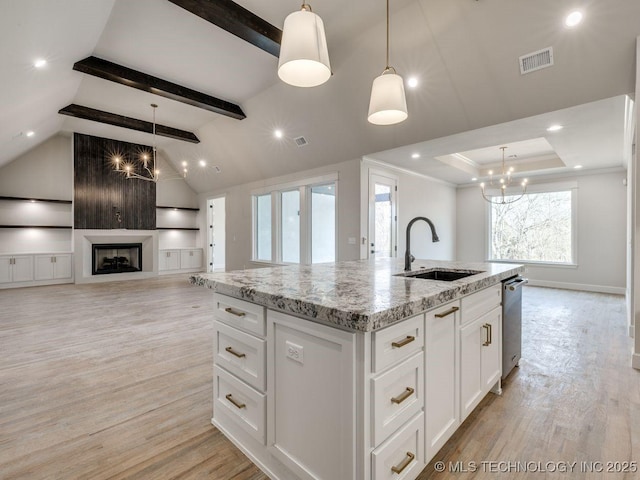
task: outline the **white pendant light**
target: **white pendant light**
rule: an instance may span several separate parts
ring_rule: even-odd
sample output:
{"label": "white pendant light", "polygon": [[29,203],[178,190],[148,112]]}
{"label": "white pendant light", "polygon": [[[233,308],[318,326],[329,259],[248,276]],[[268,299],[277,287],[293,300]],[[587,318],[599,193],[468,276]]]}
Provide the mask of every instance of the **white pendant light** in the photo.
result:
{"label": "white pendant light", "polygon": [[311,87],[320,85],[326,82],[331,76],[331,71],[324,27],[322,19],[316,14],[311,11],[309,4],[303,3],[300,11],[294,12],[287,16],[284,22],[278,68],[278,75],[283,82],[298,87]]}
{"label": "white pendant light", "polygon": [[382,74],[374,79],[371,93],[368,116],[368,121],[373,124],[380,125],[390,125],[402,122],[408,117],[403,78],[397,74],[394,68],[389,66],[389,0],[387,0],[387,34],[386,67]]}

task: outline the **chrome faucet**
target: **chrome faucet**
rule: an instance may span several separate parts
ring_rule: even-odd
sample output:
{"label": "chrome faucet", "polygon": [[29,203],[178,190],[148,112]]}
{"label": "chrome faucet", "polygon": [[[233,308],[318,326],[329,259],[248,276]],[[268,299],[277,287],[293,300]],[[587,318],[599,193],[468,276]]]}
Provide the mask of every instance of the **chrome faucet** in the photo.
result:
{"label": "chrome faucet", "polygon": [[404,271],[411,271],[411,264],[416,258],[411,254],[410,249],[410,233],[412,225],[417,221],[420,220],[427,222],[430,227],[432,234],[432,242],[439,242],[439,238],[436,232],[434,224],[428,218],[424,217],[416,217],[411,220],[407,226],[406,233],[406,240],[405,263]]}

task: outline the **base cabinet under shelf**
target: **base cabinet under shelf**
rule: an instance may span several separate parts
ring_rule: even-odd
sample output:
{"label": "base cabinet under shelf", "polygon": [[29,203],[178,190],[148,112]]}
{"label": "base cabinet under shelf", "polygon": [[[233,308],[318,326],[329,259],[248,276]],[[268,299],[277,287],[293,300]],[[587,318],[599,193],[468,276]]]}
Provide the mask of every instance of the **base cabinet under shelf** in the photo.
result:
{"label": "base cabinet under shelf", "polygon": [[175,249],[163,249],[159,250],[158,265],[159,272],[168,273],[176,273],[182,271],[198,271],[202,269],[203,261],[203,249],[199,248],[177,248]]}
{"label": "base cabinet under shelf", "polygon": [[72,279],[72,254],[55,254],[53,255],[35,255],[35,280]]}
{"label": "base cabinet under shelf", "polygon": [[34,279],[33,268],[33,255],[4,255],[0,257],[0,283],[11,283],[32,281]]}

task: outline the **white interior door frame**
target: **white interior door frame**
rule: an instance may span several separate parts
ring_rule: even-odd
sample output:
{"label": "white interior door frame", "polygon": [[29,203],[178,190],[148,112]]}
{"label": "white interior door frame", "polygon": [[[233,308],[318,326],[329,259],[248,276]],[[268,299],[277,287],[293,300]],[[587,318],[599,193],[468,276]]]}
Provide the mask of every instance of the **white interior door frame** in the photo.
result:
{"label": "white interior door frame", "polygon": [[390,186],[391,214],[391,257],[397,257],[397,239],[398,217],[398,178],[391,174],[373,169],[369,169],[368,196],[368,231],[367,258],[371,258],[375,256],[375,205],[376,199],[375,188],[376,184]]}

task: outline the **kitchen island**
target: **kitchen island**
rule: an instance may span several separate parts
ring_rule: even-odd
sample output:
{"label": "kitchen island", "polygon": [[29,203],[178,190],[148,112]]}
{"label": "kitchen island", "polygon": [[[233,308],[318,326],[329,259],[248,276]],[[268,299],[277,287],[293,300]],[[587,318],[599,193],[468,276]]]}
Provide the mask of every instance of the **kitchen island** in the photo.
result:
{"label": "kitchen island", "polygon": [[321,479],[331,480],[414,479],[489,390],[500,393],[501,359],[501,281],[523,272],[523,266],[487,263],[468,263],[416,260],[412,273],[453,270],[471,275],[451,282],[408,277],[395,258],[301,266],[287,266],[223,273],[193,275],[191,282],[214,290],[214,412],[212,422],[274,480]]}

